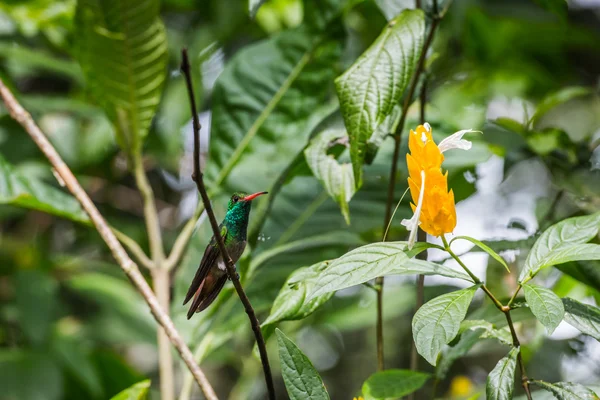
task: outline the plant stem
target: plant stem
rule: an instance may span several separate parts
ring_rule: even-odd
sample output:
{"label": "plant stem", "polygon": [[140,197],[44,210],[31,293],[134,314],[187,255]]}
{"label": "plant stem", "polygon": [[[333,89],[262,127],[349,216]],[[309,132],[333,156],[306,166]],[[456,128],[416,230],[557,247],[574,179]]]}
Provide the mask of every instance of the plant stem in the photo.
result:
{"label": "plant stem", "polygon": [[135,240],[128,236],[124,233],[113,227],[111,227],[111,230],[121,243],[134,255],[141,265],[149,269],[156,267],[153,262],[146,254]]}
{"label": "plant stem", "polygon": [[265,344],[260,327],[260,324],[257,318],[250,302],[241,284],[233,262],[229,255],[225,246],[204,184],[202,172],[200,166],[200,142],[199,135],[201,127],[198,118],[187,50],[183,48],[182,57],[181,70],[185,76],[193,122],[194,138],[194,165],[192,178],[196,183],[197,187],[202,199],[207,214],[222,258],[226,265],[227,271],[229,278],[232,282],[249,318],[256,340],[260,355],[269,397],[270,400],[275,400],[275,393],[272,376]]}
{"label": "plant stem", "polygon": [[[520,343],[514,327],[510,313],[510,305],[516,296],[521,286],[520,284],[507,306],[502,305],[486,286],[477,278],[451,249],[445,237],[441,236],[445,249],[461,266],[469,275],[475,283],[480,284],[482,289],[488,296],[499,310],[505,315],[508,325],[510,329],[514,347],[520,347]],[[527,376],[522,357],[519,351],[518,358],[518,363],[521,371],[522,379],[522,385],[526,393],[528,400],[532,400],[529,385],[529,379]]]}
{"label": "plant stem", "polygon": [[[437,15],[432,21],[419,58],[416,69],[414,73],[408,90],[404,99],[400,120],[394,135],[394,150],[390,172],[390,178],[388,186],[385,217],[383,227],[384,235],[391,218],[394,201],[395,186],[401,145],[402,133],[409,107],[417,85],[420,76],[423,70],[427,52],[433,40],[434,35],[440,21]],[[377,298],[377,326],[376,324],[378,369],[383,371],[385,364],[384,364],[383,341],[383,297],[384,277],[378,277],[375,282],[376,286],[380,287]]]}
{"label": "plant stem", "polygon": [[217,396],[206,377],[194,360],[191,352],[179,334],[170,318],[163,310],[152,290],[139,270],[138,266],[131,259],[121,244],[111,230],[109,226],[73,174],[44,134],[33,120],[31,116],[17,101],[0,78],[0,94],[4,101],[10,114],[26,131],[47,158],[52,166],[67,188],[73,195],[88,215],[100,235],[107,245],[118,264],[126,274],[148,305],[155,319],[165,330],[171,342],[175,347],[202,390],[206,398],[210,400],[216,400]]}

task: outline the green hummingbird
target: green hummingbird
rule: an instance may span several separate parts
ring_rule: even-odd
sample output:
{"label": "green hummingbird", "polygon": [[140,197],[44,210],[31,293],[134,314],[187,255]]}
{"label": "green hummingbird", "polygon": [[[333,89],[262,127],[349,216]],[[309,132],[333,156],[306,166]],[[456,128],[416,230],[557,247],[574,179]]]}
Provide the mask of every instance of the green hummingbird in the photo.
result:
{"label": "green hummingbird", "polygon": [[[200,312],[207,308],[216,298],[227,280],[227,272],[217,242],[213,236],[206,249],[184,301],[183,306],[194,296],[193,302],[186,316],[189,320],[195,312]],[[246,248],[247,230],[252,201],[257,197],[268,192],[259,192],[249,195],[242,192],[236,192],[232,196],[228,204],[227,212],[223,221],[219,226],[221,237],[229,255],[235,264]]]}

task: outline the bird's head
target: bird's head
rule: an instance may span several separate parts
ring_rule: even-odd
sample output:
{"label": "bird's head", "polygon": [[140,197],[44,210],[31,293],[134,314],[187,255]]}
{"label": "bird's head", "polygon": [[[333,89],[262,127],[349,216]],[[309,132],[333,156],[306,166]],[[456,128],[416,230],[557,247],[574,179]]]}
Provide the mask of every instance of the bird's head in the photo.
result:
{"label": "bird's head", "polygon": [[249,210],[251,205],[252,200],[261,195],[269,193],[267,192],[258,192],[253,194],[249,194],[242,192],[235,192],[232,196],[228,204],[228,210],[227,208],[228,213],[233,212],[245,210]]}

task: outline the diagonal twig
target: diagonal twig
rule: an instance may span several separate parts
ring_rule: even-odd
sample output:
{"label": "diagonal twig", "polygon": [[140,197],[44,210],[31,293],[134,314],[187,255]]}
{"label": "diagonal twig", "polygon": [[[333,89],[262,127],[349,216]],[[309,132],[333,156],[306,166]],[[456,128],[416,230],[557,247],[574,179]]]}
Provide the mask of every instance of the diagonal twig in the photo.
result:
{"label": "diagonal twig", "polygon": [[226,249],[205,187],[203,179],[203,175],[200,166],[200,144],[199,135],[201,127],[199,122],[195,100],[187,50],[183,48],[182,55],[181,70],[186,80],[191,111],[193,121],[194,139],[194,165],[192,177],[196,184],[201,197],[214,234],[221,255],[227,269],[227,274],[232,282],[249,318],[256,340],[260,355],[269,397],[270,400],[275,400],[275,393],[272,376],[265,344],[260,327],[260,324],[256,316],[253,308],[241,284],[233,262]]}
{"label": "diagonal twig", "polygon": [[183,340],[168,315],[164,312],[152,290],[140,272],[138,266],[131,259],[114,234],[104,218],[100,213],[68,167],[44,134],[33,120],[31,116],[19,103],[0,78],[0,94],[10,114],[28,133],[49,161],[56,172],[64,182],[67,188],[77,200],[88,215],[98,232],[109,248],[116,261],[143,297],[157,322],[163,327],[169,339],[176,349],[199,385],[207,399],[214,400],[218,399],[212,387],[204,374],[194,360],[192,353]]}

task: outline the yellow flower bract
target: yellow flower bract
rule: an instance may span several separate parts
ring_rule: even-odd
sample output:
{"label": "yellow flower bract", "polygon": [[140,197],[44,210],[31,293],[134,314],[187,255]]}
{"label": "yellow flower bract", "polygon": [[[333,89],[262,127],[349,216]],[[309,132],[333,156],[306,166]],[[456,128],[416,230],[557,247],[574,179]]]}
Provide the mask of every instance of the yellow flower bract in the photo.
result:
{"label": "yellow flower bract", "polygon": [[432,236],[440,236],[445,233],[451,233],[456,225],[456,214],[453,190],[448,191],[447,179],[448,173],[442,174],[441,164],[445,158],[432,138],[431,131],[421,124],[415,131],[410,130],[409,145],[410,154],[407,154],[407,163],[409,175],[408,182],[413,202],[410,207],[415,211],[422,184],[421,171],[425,171],[425,188],[420,219],[420,228]]}

